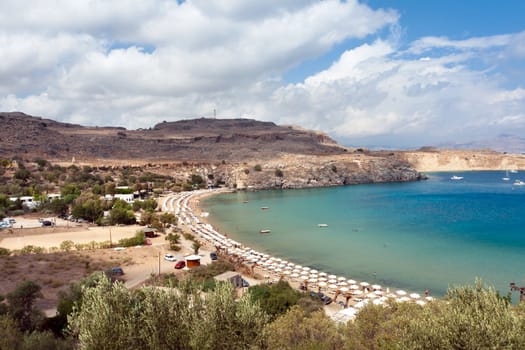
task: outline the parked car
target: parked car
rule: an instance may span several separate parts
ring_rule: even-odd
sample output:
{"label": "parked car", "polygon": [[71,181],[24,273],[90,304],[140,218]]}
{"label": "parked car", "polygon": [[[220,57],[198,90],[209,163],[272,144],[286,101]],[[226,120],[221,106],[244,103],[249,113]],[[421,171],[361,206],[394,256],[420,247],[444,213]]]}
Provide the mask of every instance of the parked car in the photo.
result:
{"label": "parked car", "polygon": [[44,220],[41,222],[41,226],[45,227],[45,226],[49,227],[50,226],[54,226],[54,223],[52,221],[48,220]]}
{"label": "parked car", "polygon": [[176,257],[174,255],[167,253],[169,254],[165,254],[164,256],[164,260],[166,260],[172,262],[176,261]]}
{"label": "parked car", "polygon": [[213,261],[218,259],[217,253],[215,252],[211,252],[210,255],[210,259]]}
{"label": "parked car", "polygon": [[122,268],[120,267],[114,267],[111,269],[111,273],[114,275],[124,275],[124,272]]}
{"label": "parked car", "polygon": [[186,262],[183,260],[179,260],[175,265],[175,269],[181,269],[185,267],[186,266]]}

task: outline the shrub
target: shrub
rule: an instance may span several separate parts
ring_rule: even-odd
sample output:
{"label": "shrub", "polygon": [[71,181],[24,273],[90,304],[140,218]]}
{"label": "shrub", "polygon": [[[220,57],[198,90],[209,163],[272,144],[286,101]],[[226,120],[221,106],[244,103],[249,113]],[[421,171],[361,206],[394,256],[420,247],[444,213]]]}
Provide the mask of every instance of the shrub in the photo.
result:
{"label": "shrub", "polygon": [[11,253],[9,249],[2,247],[0,247],[0,256],[9,256]]}
{"label": "shrub", "polygon": [[275,176],[278,177],[283,177],[284,175],[281,169],[275,169]]}
{"label": "shrub", "polygon": [[256,164],[254,167],[254,170],[260,172],[258,171],[262,171],[262,168],[260,164]]}
{"label": "shrub", "polygon": [[118,246],[127,247],[140,245],[144,245],[145,241],[145,236],[143,231],[138,231],[133,238],[124,238],[118,241]]}

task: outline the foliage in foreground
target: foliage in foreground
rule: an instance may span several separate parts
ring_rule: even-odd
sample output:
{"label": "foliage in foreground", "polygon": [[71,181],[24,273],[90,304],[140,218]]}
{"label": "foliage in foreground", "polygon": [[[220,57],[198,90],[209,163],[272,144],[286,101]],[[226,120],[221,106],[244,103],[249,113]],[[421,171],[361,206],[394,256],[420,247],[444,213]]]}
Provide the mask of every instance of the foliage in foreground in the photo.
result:
{"label": "foliage in foreground", "polygon": [[[0,349],[60,349],[64,348],[97,349],[354,349],[525,349],[525,304],[514,306],[492,289],[484,287],[478,280],[474,286],[458,287],[450,290],[444,300],[430,303],[423,307],[410,303],[393,303],[386,307],[370,305],[361,310],[354,322],[337,325],[321,311],[307,310],[298,302],[287,311],[292,295],[285,283],[263,288],[251,288],[240,300],[234,301],[232,285],[218,282],[215,289],[204,295],[192,278],[180,281],[175,289],[146,287],[132,291],[125,288],[123,284],[110,282],[103,274],[93,274],[82,283],[75,284],[69,293],[63,296],[57,316],[63,319],[67,315],[69,333],[59,333],[67,339],[55,338],[49,330],[50,320],[46,324],[38,313],[33,312],[34,301],[39,295],[39,288],[30,283],[21,284],[15,292],[8,294],[7,303],[0,304]],[[274,303],[281,306],[272,309],[269,305]]]}
{"label": "foliage in foreground", "polygon": [[96,286],[83,290],[82,307],[74,311],[69,318],[71,332],[79,338],[79,349],[245,349],[254,346],[258,335],[267,321],[267,317],[256,304],[252,303],[248,294],[236,302],[233,296],[233,287],[228,283],[219,283],[214,290],[203,297],[191,282],[179,283],[179,291],[154,288],[143,288],[137,291],[129,291],[122,283],[112,283],[103,277]]}

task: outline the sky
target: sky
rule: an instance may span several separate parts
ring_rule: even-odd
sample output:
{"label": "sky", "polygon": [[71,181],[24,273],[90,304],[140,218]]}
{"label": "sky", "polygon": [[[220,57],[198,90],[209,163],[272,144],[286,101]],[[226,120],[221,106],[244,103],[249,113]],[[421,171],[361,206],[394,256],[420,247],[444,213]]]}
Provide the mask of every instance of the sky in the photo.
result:
{"label": "sky", "polygon": [[525,136],[525,1],[379,0],[270,0],[260,1],[230,0],[111,0],[1,0],[0,5],[0,111],[16,111],[66,122],[92,126],[123,126],[129,129],[148,128],[160,122],[202,117],[249,118],[324,131],[343,145],[401,148],[460,143],[493,138],[502,134]]}

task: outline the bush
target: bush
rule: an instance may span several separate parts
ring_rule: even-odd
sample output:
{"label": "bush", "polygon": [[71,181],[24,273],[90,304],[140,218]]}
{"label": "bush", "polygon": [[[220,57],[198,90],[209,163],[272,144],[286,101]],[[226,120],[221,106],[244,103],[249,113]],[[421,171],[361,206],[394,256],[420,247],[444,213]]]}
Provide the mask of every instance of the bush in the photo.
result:
{"label": "bush", "polygon": [[124,238],[118,241],[117,245],[120,246],[124,247],[128,247],[140,245],[144,245],[145,241],[145,236],[143,231],[138,231],[133,238]]}
{"label": "bush", "polygon": [[73,241],[69,240],[68,240],[61,242],[60,247],[61,250],[67,252],[71,250],[74,246],[75,245]]}
{"label": "bush", "polygon": [[9,249],[2,247],[0,247],[0,256],[9,256],[11,253]]}
{"label": "bush", "polygon": [[275,176],[278,177],[283,177],[284,175],[281,169],[275,169]]}
{"label": "bush", "polygon": [[254,167],[254,170],[258,172],[262,171],[262,168],[260,164],[256,164]]}

